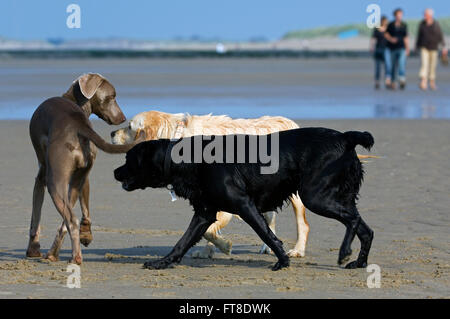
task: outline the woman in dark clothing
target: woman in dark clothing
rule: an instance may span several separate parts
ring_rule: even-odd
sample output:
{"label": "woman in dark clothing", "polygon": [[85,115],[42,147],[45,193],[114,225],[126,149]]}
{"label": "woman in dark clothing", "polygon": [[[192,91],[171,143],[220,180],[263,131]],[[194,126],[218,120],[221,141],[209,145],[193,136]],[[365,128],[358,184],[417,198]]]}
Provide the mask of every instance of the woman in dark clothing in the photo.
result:
{"label": "woman in dark clothing", "polygon": [[386,75],[386,66],[384,56],[385,56],[386,44],[387,41],[384,34],[386,30],[388,23],[388,19],[382,15],[379,28],[374,29],[371,40],[371,52],[373,53],[375,62],[375,90],[380,88],[381,69],[384,64],[384,71]]}

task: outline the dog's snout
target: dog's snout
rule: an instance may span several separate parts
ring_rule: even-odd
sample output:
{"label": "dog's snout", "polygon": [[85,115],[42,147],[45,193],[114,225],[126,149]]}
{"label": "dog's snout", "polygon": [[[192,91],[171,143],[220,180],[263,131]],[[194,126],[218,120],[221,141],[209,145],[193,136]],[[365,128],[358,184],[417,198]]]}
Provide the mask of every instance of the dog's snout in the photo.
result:
{"label": "dog's snout", "polygon": [[121,171],[120,173],[120,168],[118,168],[114,170],[114,176],[117,181],[121,182],[122,180]]}
{"label": "dog's snout", "polygon": [[110,134],[111,138],[115,138],[114,137],[117,131],[112,131]]}

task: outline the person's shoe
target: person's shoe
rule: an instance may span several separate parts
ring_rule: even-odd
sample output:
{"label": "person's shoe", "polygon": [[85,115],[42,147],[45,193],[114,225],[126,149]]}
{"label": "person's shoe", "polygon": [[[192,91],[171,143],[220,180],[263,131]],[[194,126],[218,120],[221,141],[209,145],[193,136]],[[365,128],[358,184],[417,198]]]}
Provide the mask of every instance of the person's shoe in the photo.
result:
{"label": "person's shoe", "polygon": [[385,82],[385,88],[388,89],[392,89],[392,83],[390,79],[386,79]]}
{"label": "person's shoe", "polygon": [[426,79],[422,79],[420,83],[419,84],[419,88],[424,91],[428,90],[427,89],[427,83]]}
{"label": "person's shoe", "polygon": [[406,82],[404,81],[400,81],[399,84],[399,88],[402,90],[404,90],[406,86]]}
{"label": "person's shoe", "polygon": [[380,89],[380,84],[377,80],[377,82],[375,82],[375,89],[378,90]]}
{"label": "person's shoe", "polygon": [[436,87],[435,81],[431,80],[430,81],[429,85],[431,90],[436,91],[437,89],[437,85]]}
{"label": "person's shoe", "polygon": [[396,84],[397,83],[393,82],[391,83],[389,88],[392,90],[396,90]]}

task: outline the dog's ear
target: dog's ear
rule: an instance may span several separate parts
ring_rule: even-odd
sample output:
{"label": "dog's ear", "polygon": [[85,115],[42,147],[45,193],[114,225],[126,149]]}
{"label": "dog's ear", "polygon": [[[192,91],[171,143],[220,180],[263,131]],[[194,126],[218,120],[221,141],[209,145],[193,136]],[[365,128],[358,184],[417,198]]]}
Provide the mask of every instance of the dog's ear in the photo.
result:
{"label": "dog's ear", "polygon": [[93,97],[97,90],[104,80],[104,78],[99,74],[92,73],[88,73],[83,75],[78,78],[78,82],[80,89],[80,90],[84,97],[88,98],[86,99],[90,99]]}
{"label": "dog's ear", "polygon": [[139,139],[143,140],[142,141],[146,140],[146,141],[150,140],[154,140],[158,138],[157,135],[152,127],[144,127],[142,128],[137,128],[135,138],[134,140],[136,141]]}

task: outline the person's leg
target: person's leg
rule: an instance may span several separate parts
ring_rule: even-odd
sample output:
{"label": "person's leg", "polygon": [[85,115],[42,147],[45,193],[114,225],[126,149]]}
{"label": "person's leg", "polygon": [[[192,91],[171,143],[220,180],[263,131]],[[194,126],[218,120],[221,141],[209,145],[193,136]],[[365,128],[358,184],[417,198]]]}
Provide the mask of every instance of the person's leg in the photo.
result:
{"label": "person's leg", "polygon": [[400,88],[403,89],[405,88],[406,84],[406,60],[407,58],[405,49],[400,49],[398,53],[398,61],[399,69],[398,67],[399,76]]}
{"label": "person's leg", "polygon": [[429,73],[430,87],[432,90],[436,90],[437,88],[435,83],[436,77],[436,72],[438,57],[438,51],[436,50],[431,50],[433,51],[429,51]]}
{"label": "person's leg", "polygon": [[427,88],[427,80],[429,72],[429,60],[430,62],[429,56],[429,52],[426,48],[421,48],[420,51],[421,65],[419,73],[419,76],[421,81],[419,86],[422,90],[426,90]]}
{"label": "person's leg", "polygon": [[395,89],[395,81],[397,80],[397,76],[399,60],[399,50],[397,49],[394,50],[393,49],[391,54],[392,58],[392,69],[391,74],[392,88]]}
{"label": "person's leg", "polygon": [[380,74],[382,60],[380,60],[376,55],[374,59],[375,61],[375,88],[377,89],[379,88]]}
{"label": "person's leg", "polygon": [[385,69],[385,83],[386,87],[390,87],[392,79],[392,57],[391,50],[388,48],[387,47],[384,51]]}

